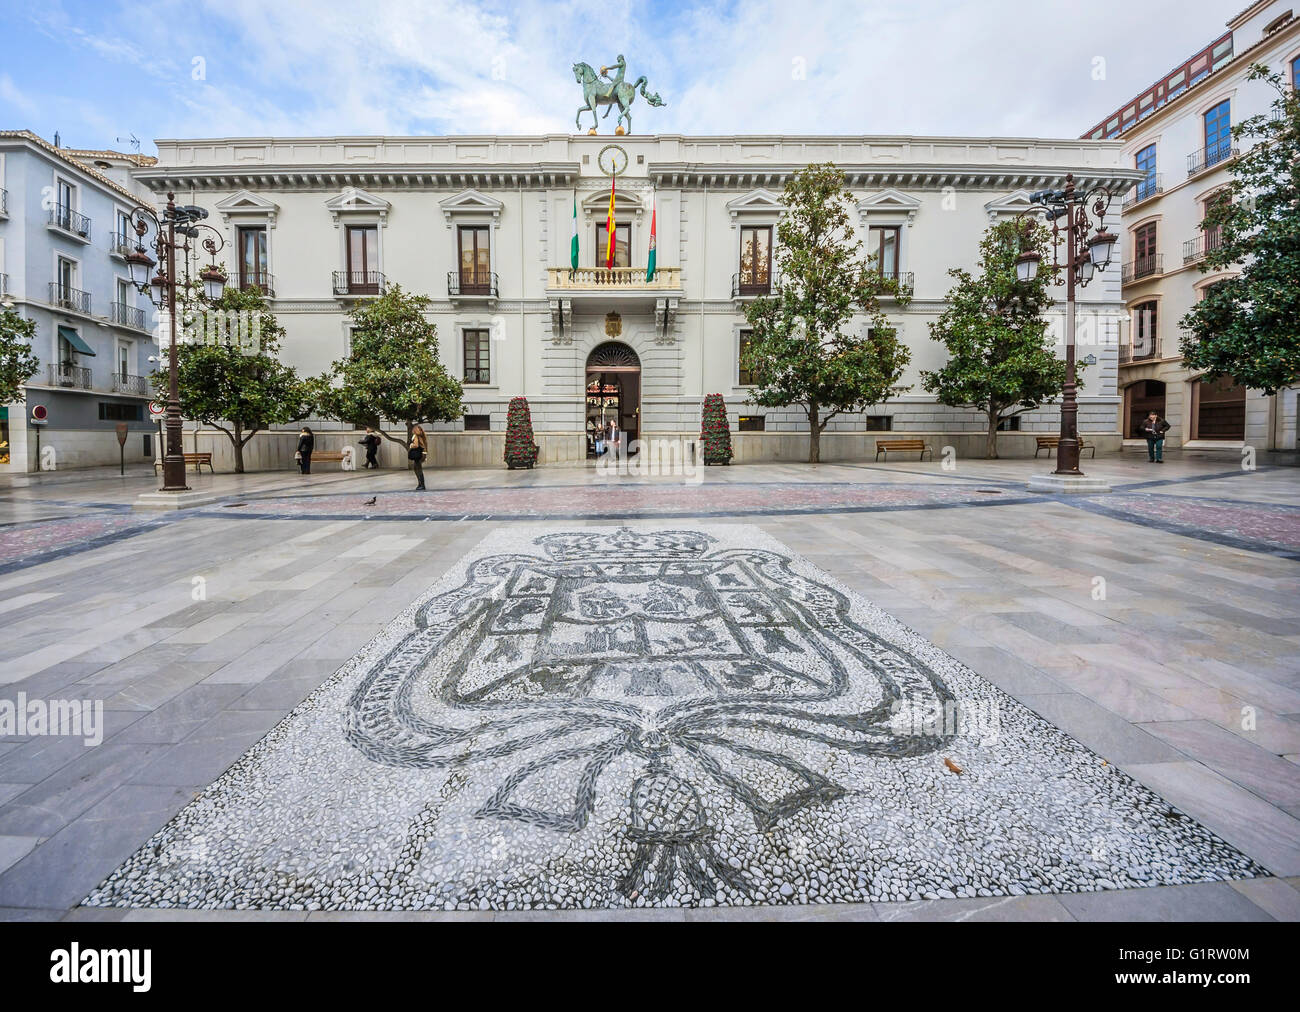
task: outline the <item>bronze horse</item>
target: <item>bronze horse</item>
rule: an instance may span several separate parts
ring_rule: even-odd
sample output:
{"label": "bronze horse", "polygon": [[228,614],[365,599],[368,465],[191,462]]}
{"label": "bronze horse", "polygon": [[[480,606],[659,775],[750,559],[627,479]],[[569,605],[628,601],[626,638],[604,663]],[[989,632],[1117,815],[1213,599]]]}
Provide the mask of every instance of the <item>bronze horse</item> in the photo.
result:
{"label": "bronze horse", "polygon": [[613,106],[617,105],[620,111],[616,126],[621,128],[625,120],[629,133],[631,121],[630,109],[638,89],[650,106],[661,106],[665,104],[657,93],[646,93],[647,78],[643,75],[630,84],[623,80],[625,62],[621,53],[615,64],[618,72],[614,79],[604,80],[600,79],[609,68],[602,67],[600,73],[584,62],[573,64],[574,80],[583,86],[585,105],[579,108],[575,117],[575,126],[580,128],[582,112],[590,112],[593,117],[593,126],[589,132],[596,133],[598,106],[606,106],[605,118]]}

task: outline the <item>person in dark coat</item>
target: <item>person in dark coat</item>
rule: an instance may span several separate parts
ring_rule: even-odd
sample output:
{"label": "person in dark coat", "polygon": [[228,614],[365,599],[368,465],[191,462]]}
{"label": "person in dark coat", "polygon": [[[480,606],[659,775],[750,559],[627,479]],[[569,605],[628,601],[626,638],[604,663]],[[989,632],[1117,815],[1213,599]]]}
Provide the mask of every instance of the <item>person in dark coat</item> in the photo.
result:
{"label": "person in dark coat", "polygon": [[1149,453],[1149,462],[1163,463],[1163,447],[1165,434],[1171,427],[1170,423],[1161,417],[1158,413],[1153,411],[1139,424],[1139,435],[1146,439]]}
{"label": "person in dark coat", "polygon": [[314,444],[314,437],[311,429],[304,425],[300,432],[295,455],[299,463],[300,473],[305,475],[310,473],[310,466],[311,456]]}
{"label": "person in dark coat", "polygon": [[422,427],[417,424],[412,427],[411,439],[408,445],[408,458],[411,463],[418,482],[416,490],[425,490],[425,479],[423,469],[423,461],[427,453],[427,437]]}
{"label": "person in dark coat", "polygon": [[364,466],[366,469],[379,467],[376,455],[382,439],[377,435],[372,427],[367,427],[365,436],[359,443],[365,447],[366,457]]}

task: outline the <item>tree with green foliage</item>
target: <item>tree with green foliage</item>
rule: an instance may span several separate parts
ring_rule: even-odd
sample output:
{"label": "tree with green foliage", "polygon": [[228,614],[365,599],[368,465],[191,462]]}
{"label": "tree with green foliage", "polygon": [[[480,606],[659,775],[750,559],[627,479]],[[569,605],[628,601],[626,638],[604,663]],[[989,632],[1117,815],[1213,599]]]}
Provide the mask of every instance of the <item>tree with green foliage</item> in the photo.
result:
{"label": "tree with green foliage", "polygon": [[1207,287],[1203,298],[1181,319],[1187,331],[1180,343],[1185,366],[1204,371],[1211,381],[1227,377],[1244,386],[1270,394],[1300,382],[1300,94],[1266,66],[1254,64],[1246,79],[1267,81],[1278,92],[1270,115],[1251,116],[1232,128],[1233,143],[1250,140],[1254,144],[1227,167],[1231,180],[1210,205],[1202,225],[1208,246],[1199,269],[1204,273],[1239,269],[1239,273]]}
{"label": "tree with green foliage", "polygon": [[[459,419],[463,415],[461,383],[449,374],[440,362],[436,326],[424,316],[431,300],[393,285],[384,295],[359,303],[351,313],[353,325],[349,357],[332,364],[331,384],[322,396],[325,414],[356,426],[371,426],[388,440],[408,446],[414,425]],[[399,440],[383,429],[384,419],[405,424],[406,441]]]}
{"label": "tree with green foliage", "polygon": [[[256,433],[308,417],[315,408],[319,392],[317,381],[299,378],[295,369],[277,359],[284,331],[259,289],[228,286],[215,306],[198,302],[196,287],[186,290],[182,297],[178,320],[186,336],[177,346],[178,390],[182,415],[224,432],[233,447],[235,473],[245,473],[243,449]],[[168,359],[165,354],[151,379],[160,398],[169,396]]]}
{"label": "tree with green foliage", "polygon": [[0,406],[21,400],[23,386],[39,369],[39,361],[32,350],[38,326],[35,321],[25,318],[12,309],[5,309],[0,314]]}
{"label": "tree with green foliage", "polygon": [[[777,226],[778,244],[776,258],[781,278],[780,289],[747,305],[745,313],[753,334],[740,364],[750,372],[754,386],[747,402],[772,408],[798,404],[807,416],[810,430],[809,463],[820,460],[820,437],[828,422],[838,414],[859,412],[904,390],[898,386],[910,355],[880,309],[880,296],[892,294],[900,307],[908,301],[896,278],[886,277],[863,251],[849,221],[854,202],[842,172],[831,163],[809,165],[791,177],[784,189],[785,212]],[[854,318],[865,315],[871,320],[864,334]]]}
{"label": "tree with green foliage", "polygon": [[986,458],[997,459],[997,426],[1006,419],[1041,406],[1046,401],[1061,394],[1065,378],[1065,362],[1057,356],[1043,312],[1053,304],[1049,291],[1054,278],[1050,271],[1040,270],[1032,282],[1017,282],[1015,261],[1021,252],[1036,252],[1050,264],[1049,231],[1045,225],[1020,219],[1000,222],[989,227],[982,238],[976,276],[959,267],[947,272],[956,282],[947,295],[947,308],[929,327],[932,339],[945,345],[949,358],[941,369],[921,373],[923,387],[943,405],[978,409],[987,419]]}

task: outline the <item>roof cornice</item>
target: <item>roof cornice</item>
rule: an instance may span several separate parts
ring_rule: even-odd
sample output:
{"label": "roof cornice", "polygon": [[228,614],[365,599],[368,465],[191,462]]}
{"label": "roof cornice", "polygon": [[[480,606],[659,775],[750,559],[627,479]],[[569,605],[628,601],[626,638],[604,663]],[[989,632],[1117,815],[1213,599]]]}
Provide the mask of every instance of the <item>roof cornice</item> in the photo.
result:
{"label": "roof cornice", "polygon": [[[1139,170],[1117,167],[1060,166],[916,165],[890,164],[838,164],[849,187],[855,189],[941,189],[948,186],[972,189],[995,190],[1037,189],[1063,186],[1066,173],[1073,171],[1077,188],[1127,186],[1145,177]],[[763,188],[782,187],[789,178],[806,167],[801,164],[757,166],[753,165],[665,163],[649,166],[649,178],[659,186],[691,188]]]}
{"label": "roof cornice", "polygon": [[285,190],[334,191],[347,187],[371,190],[392,189],[438,189],[459,190],[521,185],[529,188],[571,184],[579,174],[578,163],[557,163],[478,165],[468,164],[449,165],[369,164],[365,166],[317,165],[159,166],[134,172],[133,177],[156,193],[170,189],[239,190]]}

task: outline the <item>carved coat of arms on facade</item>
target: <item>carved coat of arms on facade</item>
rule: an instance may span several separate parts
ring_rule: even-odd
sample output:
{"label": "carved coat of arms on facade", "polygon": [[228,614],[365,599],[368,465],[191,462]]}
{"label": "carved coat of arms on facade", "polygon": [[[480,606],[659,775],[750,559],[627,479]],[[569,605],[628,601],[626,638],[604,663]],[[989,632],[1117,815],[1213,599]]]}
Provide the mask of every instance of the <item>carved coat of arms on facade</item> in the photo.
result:
{"label": "carved coat of arms on facade", "polygon": [[806,807],[832,803],[845,789],[809,759],[841,752],[898,757],[921,755],[938,747],[940,737],[900,733],[889,723],[899,704],[941,706],[952,697],[938,676],[924,664],[851,621],[843,594],[791,569],[788,558],[764,549],[712,549],[714,539],[700,532],[622,530],[614,534],[560,533],[537,538],[540,555],[508,554],[483,557],[472,564],[462,585],[428,600],[415,615],[416,629],[375,664],[351,697],[346,723],[349,742],[375,762],[401,767],[454,768],[473,778],[481,768],[499,779],[477,817],[527,823],[562,833],[582,830],[601,791],[627,798],[625,830],[632,857],[617,879],[624,896],[662,897],[679,877],[711,894],[721,882],[743,893],[745,878],[710,847],[719,804],[742,808],[760,832]]}

